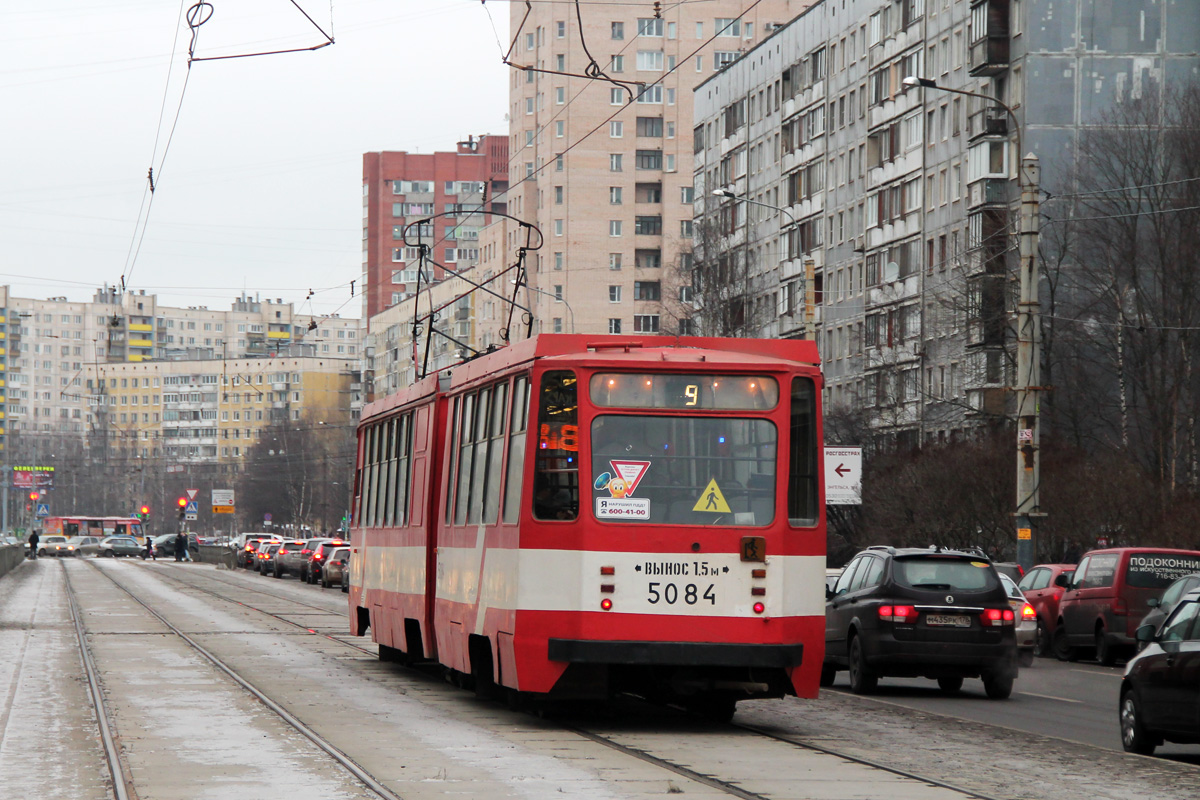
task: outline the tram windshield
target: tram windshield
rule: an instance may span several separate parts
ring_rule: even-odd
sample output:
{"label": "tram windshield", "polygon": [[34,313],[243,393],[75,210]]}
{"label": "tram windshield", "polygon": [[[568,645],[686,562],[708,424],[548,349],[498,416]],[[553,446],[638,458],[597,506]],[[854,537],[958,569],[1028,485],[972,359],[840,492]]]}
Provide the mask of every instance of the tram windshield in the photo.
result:
{"label": "tram windshield", "polygon": [[774,521],[778,435],[774,423],[760,419],[625,415],[596,416],[591,427],[591,503],[595,517],[600,521],[701,525],[764,526]]}

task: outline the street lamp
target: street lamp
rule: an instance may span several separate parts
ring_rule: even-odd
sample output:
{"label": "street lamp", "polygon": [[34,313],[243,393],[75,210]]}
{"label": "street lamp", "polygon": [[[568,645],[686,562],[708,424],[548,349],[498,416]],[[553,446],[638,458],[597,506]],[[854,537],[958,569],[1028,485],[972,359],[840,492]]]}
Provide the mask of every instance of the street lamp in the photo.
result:
{"label": "street lamp", "polygon": [[565,298],[532,286],[527,283],[519,283],[517,280],[513,279],[509,281],[512,285],[526,288],[526,289],[551,298],[557,302],[561,302],[568,308],[571,333],[575,333],[574,313],[570,304]]}
{"label": "street lamp", "polygon": [[1033,518],[1045,516],[1040,507],[1040,373],[1041,333],[1040,329],[1039,278],[1037,259],[1039,231],[1039,161],[1032,153],[1021,156],[1022,128],[1012,109],[1000,100],[984,94],[941,86],[931,79],[909,76],[901,81],[906,88],[923,87],[982,99],[1003,107],[1013,122],[1019,162],[1017,177],[1021,197],[1020,212],[1020,295],[1018,305],[1017,335],[1018,349],[1016,384],[1017,437],[1017,492],[1016,496],[1017,560],[1027,570],[1034,564]]}
{"label": "street lamp", "polygon": [[793,226],[797,223],[792,214],[784,208],[757,201],[738,194],[729,189],[721,188],[713,190],[712,195],[718,197],[734,200],[771,209],[787,216]]}

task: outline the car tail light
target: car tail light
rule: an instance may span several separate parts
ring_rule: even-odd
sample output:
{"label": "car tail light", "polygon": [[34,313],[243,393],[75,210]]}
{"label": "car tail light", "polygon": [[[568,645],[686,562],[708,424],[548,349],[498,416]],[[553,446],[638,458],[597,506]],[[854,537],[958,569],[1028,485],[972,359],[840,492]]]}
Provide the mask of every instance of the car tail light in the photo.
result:
{"label": "car tail light", "polygon": [[1022,608],[1021,613],[1022,620],[1036,620],[1036,612],[1030,603],[1025,603]]}
{"label": "car tail light", "polygon": [[998,627],[1014,625],[1015,615],[1011,608],[1000,609],[996,608],[989,608],[984,610],[980,616],[981,622],[984,626]]}
{"label": "car tail light", "polygon": [[313,554],[312,558],[317,561],[321,560],[324,556],[320,553],[318,552]]}
{"label": "car tail light", "polygon": [[1128,614],[1128,606],[1123,598],[1118,597],[1113,601],[1112,611],[1114,615],[1123,616]]}
{"label": "car tail light", "polygon": [[883,605],[879,607],[878,613],[881,620],[907,624],[915,624],[918,619],[918,613],[914,606],[908,605]]}
{"label": "car tail light", "polygon": [[300,551],[301,556],[302,555],[310,555],[313,551],[309,549],[304,549]]}

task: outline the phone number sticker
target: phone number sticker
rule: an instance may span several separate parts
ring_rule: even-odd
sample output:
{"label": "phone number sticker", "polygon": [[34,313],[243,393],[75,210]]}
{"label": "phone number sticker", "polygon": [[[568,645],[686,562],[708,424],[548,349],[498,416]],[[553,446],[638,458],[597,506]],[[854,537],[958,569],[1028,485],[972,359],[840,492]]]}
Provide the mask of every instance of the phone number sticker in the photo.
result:
{"label": "phone number sticker", "polygon": [[648,498],[635,498],[627,497],[621,498],[601,497],[596,499],[596,517],[603,518],[650,520],[650,502]]}

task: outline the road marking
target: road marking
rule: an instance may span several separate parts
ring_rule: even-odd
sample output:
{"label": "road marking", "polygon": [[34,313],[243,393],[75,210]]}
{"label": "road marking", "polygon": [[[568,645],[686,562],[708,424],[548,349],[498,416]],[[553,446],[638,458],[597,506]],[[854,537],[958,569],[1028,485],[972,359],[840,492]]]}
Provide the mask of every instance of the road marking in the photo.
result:
{"label": "road marking", "polygon": [[1069,703],[1076,704],[1080,704],[1084,701],[1070,699],[1048,695],[1029,692],[1019,692],[1019,694],[1045,699]]}
{"label": "road marking", "polygon": [[1119,679],[1123,678],[1123,673],[1118,673],[1096,670],[1090,670],[1073,668],[1069,671],[1072,671],[1090,675],[1110,677]]}

